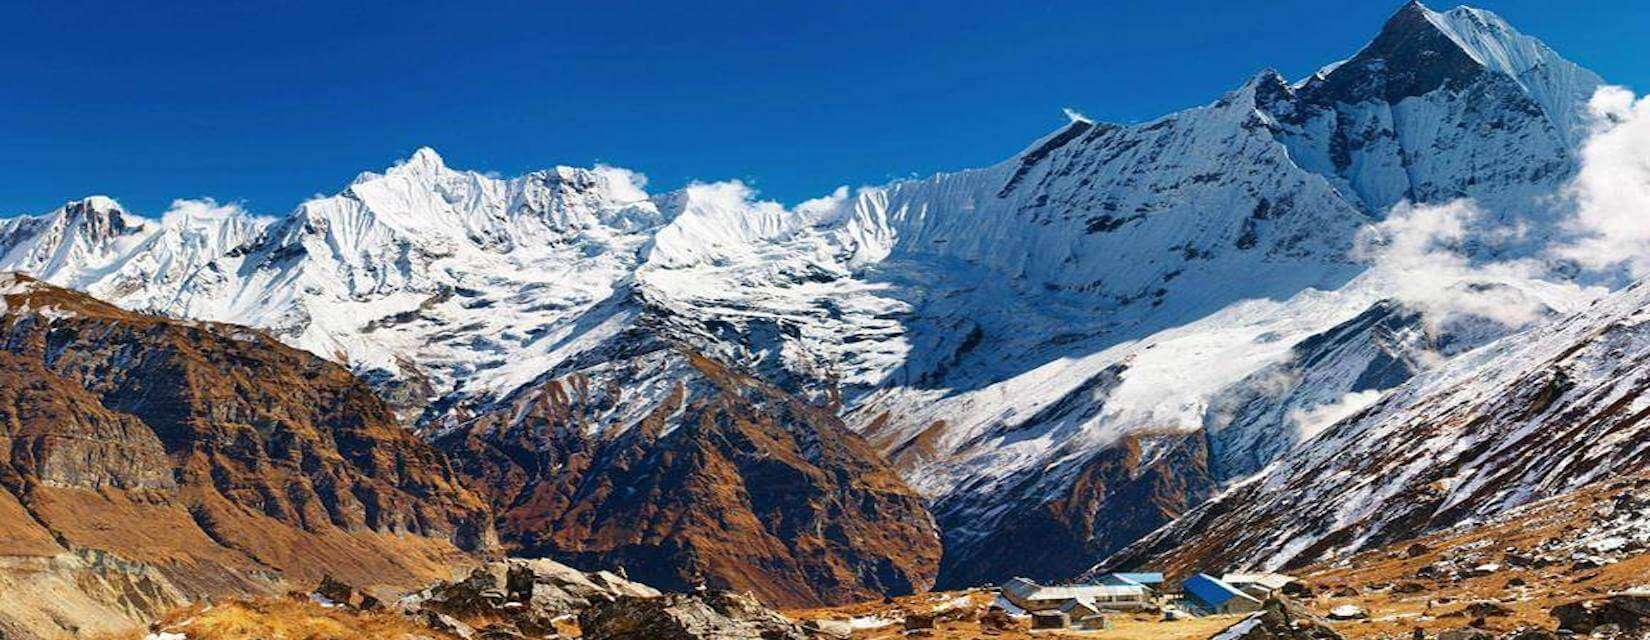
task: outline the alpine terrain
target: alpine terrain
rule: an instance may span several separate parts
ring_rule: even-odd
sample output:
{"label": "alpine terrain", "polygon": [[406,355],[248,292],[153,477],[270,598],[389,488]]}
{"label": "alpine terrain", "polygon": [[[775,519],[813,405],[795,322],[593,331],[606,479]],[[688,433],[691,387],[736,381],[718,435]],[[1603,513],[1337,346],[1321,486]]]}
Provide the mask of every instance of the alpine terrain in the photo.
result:
{"label": "alpine terrain", "polygon": [[[97,446],[63,468],[12,427],[15,509],[38,514],[40,554],[61,554],[65,537],[38,491],[146,492],[140,508],[159,510],[232,566],[295,567],[291,539],[241,519],[255,518],[354,545],[390,532],[422,549],[503,550],[591,569],[614,567],[666,591],[705,585],[749,590],[768,603],[811,606],[1026,577],[1069,578],[1122,550],[1112,561],[1284,565],[1387,543],[1583,484],[1612,464],[1638,464],[1635,333],[1643,287],[1610,296],[1547,251],[1567,231],[1569,190],[1595,122],[1588,104],[1605,82],[1487,11],[1462,7],[1441,13],[1413,2],[1398,10],[1363,49],[1300,80],[1263,70],[1212,102],[1139,124],[1107,124],[1079,116],[995,166],[837,192],[787,208],[734,181],[650,194],[641,175],[617,167],[557,168],[506,179],[454,168],[430,148],[275,218],[209,202],[181,202],[159,220],[135,216],[104,196],[78,200],[48,214],[0,220],[0,270],[19,272],[5,315],[21,391],[44,384],[63,425],[125,444]],[[101,470],[98,461],[144,461],[140,478]],[[1441,268],[1428,261],[1439,243],[1454,257]]]}

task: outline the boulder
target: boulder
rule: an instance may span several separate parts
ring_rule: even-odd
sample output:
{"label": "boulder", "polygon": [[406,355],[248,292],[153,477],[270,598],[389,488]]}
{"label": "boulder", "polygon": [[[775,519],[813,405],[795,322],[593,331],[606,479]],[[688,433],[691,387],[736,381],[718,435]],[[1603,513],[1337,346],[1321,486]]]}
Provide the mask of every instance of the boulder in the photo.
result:
{"label": "boulder", "polygon": [[1551,631],[1540,628],[1526,628],[1519,629],[1502,636],[1501,640],[1557,640],[1559,635]]}
{"label": "boulder", "polygon": [[1499,617],[1512,615],[1513,611],[1498,602],[1486,600],[1476,601],[1467,604],[1465,610],[1468,615],[1476,618]]}
{"label": "boulder", "polygon": [[491,624],[480,631],[475,635],[476,640],[527,640],[527,636],[523,634],[513,626],[508,624]]}
{"label": "boulder", "polygon": [[374,610],[382,607],[382,603],[377,598],[360,590],[353,586],[335,579],[331,575],[326,575],[312,593],[327,601],[345,607],[358,610]]}
{"label": "boulder", "polygon": [[1329,613],[1329,619],[1334,620],[1347,620],[1364,619],[1368,617],[1367,611],[1355,605],[1349,604],[1345,604],[1334,607]]}
{"label": "boulder", "polygon": [[1635,633],[1650,629],[1650,592],[1636,590],[1612,595],[1602,600],[1584,600],[1561,605],[1551,610],[1552,616],[1557,619],[1559,630],[1583,634],[1592,633],[1607,625],[1614,625],[1623,631]]}
{"label": "boulder", "polygon": [[463,640],[470,640],[474,638],[476,633],[472,627],[448,615],[426,610],[423,614],[423,624],[431,629],[457,637]]}
{"label": "boulder", "polygon": [[555,620],[560,617],[575,614],[599,602],[608,602],[619,597],[658,597],[659,591],[609,572],[585,572],[545,559],[510,559],[477,566],[460,580],[438,583],[402,599],[397,605],[401,611],[416,618],[424,614],[439,614],[461,623],[490,625],[480,633],[490,640],[506,640],[510,632],[520,636],[543,637],[556,634]]}
{"label": "boulder", "polygon": [[1002,608],[993,606],[981,615],[978,620],[980,628],[984,633],[998,633],[1016,629],[1020,624]]}
{"label": "boulder", "polygon": [[803,631],[816,640],[846,640],[853,635],[853,626],[849,621],[822,619],[804,621],[801,625]]}
{"label": "boulder", "polygon": [[1488,631],[1481,629],[1468,627],[1468,628],[1445,630],[1439,634],[1438,640],[1494,640],[1494,634]]}
{"label": "boulder", "polygon": [[1342,636],[1321,619],[1296,603],[1278,596],[1268,599],[1261,610],[1215,635],[1213,640],[1343,640]]}
{"label": "boulder", "polygon": [[1315,591],[1311,585],[1304,581],[1300,580],[1291,580],[1283,585],[1280,589],[1282,594],[1291,598],[1304,599],[1315,597]]}
{"label": "boulder", "polygon": [[908,612],[905,616],[903,624],[903,628],[907,630],[924,629],[932,629],[936,627],[936,616],[930,613]]}
{"label": "boulder", "polygon": [[598,603],[579,613],[578,619],[584,640],[807,640],[808,636],[805,630],[778,613],[763,606],[751,595],[712,591],[692,594],[673,594],[660,597],[621,596],[611,601]]}

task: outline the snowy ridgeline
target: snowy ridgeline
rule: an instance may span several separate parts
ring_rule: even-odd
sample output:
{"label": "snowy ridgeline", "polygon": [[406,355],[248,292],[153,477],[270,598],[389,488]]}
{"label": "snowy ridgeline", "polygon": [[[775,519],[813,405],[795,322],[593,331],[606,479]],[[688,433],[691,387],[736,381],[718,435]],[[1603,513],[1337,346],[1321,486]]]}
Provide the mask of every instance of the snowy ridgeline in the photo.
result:
{"label": "snowy ridgeline", "polygon": [[[1417,293],[1412,265],[1359,249],[1360,239],[1397,204],[1474,198],[1485,212],[1458,235],[1517,222],[1526,232],[1508,243],[1461,243],[1471,261],[1537,253],[1562,214],[1547,197],[1570,181],[1586,126],[1585,103],[1602,81],[1485,12],[1465,8],[1439,14],[1415,5],[1402,9],[1365,50],[1298,83],[1263,72],[1214,103],[1138,125],[1118,126],[1077,119],[997,166],[833,194],[789,208],[763,201],[737,181],[650,195],[641,176],[613,167],[559,168],[506,179],[451,168],[429,148],[380,174],[364,173],[336,195],[308,201],[286,217],[264,218],[208,202],[183,202],[157,222],[128,214],[107,198],[89,198],[48,214],[0,223],[0,269],[25,271],[134,309],[257,326],[294,345],[348,364],[382,389],[409,419],[438,424],[457,402],[474,409],[545,377],[587,372],[598,382],[621,382],[637,407],[658,404],[672,388],[670,367],[613,366],[637,331],[683,343],[821,401],[840,395],[844,416],[897,459],[911,484],[974,522],[951,541],[985,536],[1010,505],[1057,493],[1080,463],[1125,433],[1208,430],[1222,475],[1244,475],[1422,370],[1528,322],[1577,310],[1598,292],[1505,270],[1442,274]],[[1515,321],[1482,317],[1439,303],[1487,290],[1534,311]],[[613,413],[598,429],[629,428],[641,410]]]}

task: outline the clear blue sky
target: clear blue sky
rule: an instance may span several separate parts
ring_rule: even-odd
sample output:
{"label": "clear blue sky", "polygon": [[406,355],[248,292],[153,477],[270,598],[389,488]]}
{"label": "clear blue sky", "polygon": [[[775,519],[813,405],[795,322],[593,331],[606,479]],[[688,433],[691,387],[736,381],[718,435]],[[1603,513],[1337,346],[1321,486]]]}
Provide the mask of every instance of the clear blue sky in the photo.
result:
{"label": "clear blue sky", "polygon": [[[745,179],[770,197],[790,204],[834,188],[988,164],[1008,156],[1063,122],[1060,109],[1069,105],[1102,120],[1134,122],[1212,100],[1266,66],[1295,77],[1355,52],[1401,2],[1275,0],[1259,3],[1226,0],[1088,1],[692,2],[257,2],[175,3],[0,0],[0,215],[43,212],[82,194],[108,193],[141,214],[158,215],[173,198],[210,196],[264,213],[284,213],[312,194],[335,192],[359,171],[381,169],[421,145],[435,146],[453,166],[511,174],[558,164],[608,163],[642,171],[659,191],[694,180]],[[1650,88],[1650,51],[1644,43],[1650,3],[1637,1],[1484,0],[1481,4],[1615,83]]]}

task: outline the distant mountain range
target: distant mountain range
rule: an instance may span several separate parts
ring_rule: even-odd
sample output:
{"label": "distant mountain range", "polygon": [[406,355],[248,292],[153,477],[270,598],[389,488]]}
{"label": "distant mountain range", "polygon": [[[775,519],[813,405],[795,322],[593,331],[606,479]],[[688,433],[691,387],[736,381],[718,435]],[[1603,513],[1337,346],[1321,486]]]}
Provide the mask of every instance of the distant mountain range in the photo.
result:
{"label": "distant mountain range", "polygon": [[[1008,579],[1070,577],[1149,535],[1115,560],[1277,565],[1387,541],[1574,486],[1575,437],[1605,443],[1615,431],[1530,431],[1532,418],[1562,406],[1619,417],[1601,378],[1610,337],[1575,327],[1623,327],[1626,301],[1586,309],[1600,290],[1501,270],[1431,273],[1429,296],[1414,296],[1415,275],[1387,264],[1369,236],[1420,207],[1470,198],[1478,207],[1454,247],[1467,262],[1533,258],[1558,237],[1565,211],[1556,198],[1576,173],[1589,125],[1587,103],[1604,81],[1481,9],[1431,10],[1415,2],[1401,8],[1364,49],[1299,81],[1265,70],[1214,102],[1141,124],[1114,125],[1077,118],[996,166],[836,193],[786,209],[731,181],[650,195],[637,175],[617,167],[557,168],[506,179],[451,168],[431,149],[275,219],[195,202],[157,221],[133,216],[105,197],[82,199],[49,214],[0,221],[0,267],[84,292],[130,311],[247,327],[349,369],[456,471],[491,510],[504,549],[587,565],[624,564],[646,582],[670,589],[702,582],[748,589],[778,604],[808,604]],[[1486,293],[1530,311],[1517,322],[1447,304]],[[91,407],[139,403],[116,389],[97,389]],[[1485,470],[1486,457],[1516,442],[1519,454]],[[1483,396],[1496,389],[1531,400],[1515,407]],[[1552,363],[1598,357],[1581,372]],[[1601,444],[1600,455],[1632,457],[1622,446]],[[1265,468],[1260,478],[1202,504]]]}

